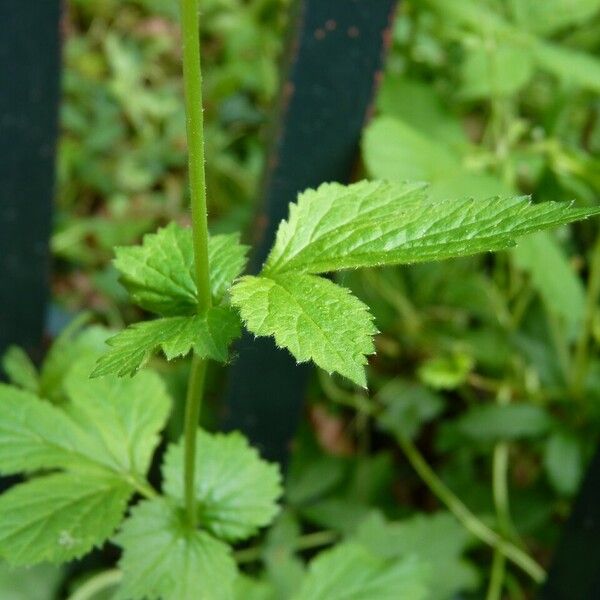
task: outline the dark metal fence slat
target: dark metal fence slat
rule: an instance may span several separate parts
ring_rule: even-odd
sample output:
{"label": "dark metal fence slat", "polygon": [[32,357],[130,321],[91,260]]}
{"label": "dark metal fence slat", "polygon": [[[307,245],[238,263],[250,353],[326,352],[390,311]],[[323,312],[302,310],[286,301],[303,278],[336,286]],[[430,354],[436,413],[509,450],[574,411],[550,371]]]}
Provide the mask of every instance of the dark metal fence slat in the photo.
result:
{"label": "dark metal fence slat", "polygon": [[[252,259],[251,272],[258,271],[272,243],[277,226],[287,213],[289,203],[294,201],[298,192],[326,181],[348,182],[356,163],[359,139],[363,125],[368,116],[381,68],[397,0],[304,0],[298,4],[286,62],[279,114],[273,136],[263,194],[264,208],[256,222],[254,237],[258,249]],[[284,462],[290,441],[296,429],[304,395],[308,371],[306,366],[297,367],[287,352],[277,350],[269,339],[254,340],[247,334],[238,346],[238,356],[230,371],[225,422],[226,428],[243,430],[266,457]]]}

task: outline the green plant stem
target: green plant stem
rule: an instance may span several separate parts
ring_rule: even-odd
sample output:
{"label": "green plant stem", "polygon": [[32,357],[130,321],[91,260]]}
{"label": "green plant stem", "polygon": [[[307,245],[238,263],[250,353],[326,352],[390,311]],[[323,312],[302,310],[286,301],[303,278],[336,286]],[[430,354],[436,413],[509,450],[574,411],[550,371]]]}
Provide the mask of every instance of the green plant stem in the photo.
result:
{"label": "green plant stem", "polygon": [[188,161],[194,248],[195,268],[199,313],[211,307],[211,298],[209,274],[207,209],[205,173],[204,135],[199,23],[199,0],[180,0],[181,23],[183,51],[183,72],[185,92],[186,125],[188,148]]}
{"label": "green plant stem", "polygon": [[197,519],[195,470],[197,431],[201,408],[207,365],[206,361],[193,356],[187,391],[184,427],[184,492],[186,516],[190,528],[195,528],[197,524]]}
{"label": "green plant stem", "polygon": [[[199,0],[180,0],[181,23],[183,51],[183,72],[185,92],[186,124],[188,146],[189,182],[190,186],[195,268],[198,304],[198,312],[202,313],[211,307],[211,294],[209,274],[207,210],[206,191],[201,67],[200,52],[199,11]],[[206,362],[193,356],[187,391],[184,430],[184,486],[185,508],[189,526],[195,529],[197,522],[195,495],[195,468],[197,431],[206,373]]]}
{"label": "green plant stem", "polygon": [[111,569],[113,570],[104,571],[92,577],[74,592],[67,600],[89,600],[101,592],[106,590],[119,584],[123,576],[122,571],[118,569]]}
{"label": "green plant stem", "polygon": [[[511,525],[509,506],[508,483],[508,469],[509,447],[506,442],[500,442],[495,445],[493,454],[492,485],[498,528],[503,535],[508,535]],[[492,567],[486,600],[500,600],[506,574],[506,558],[496,547],[494,551]]]}
{"label": "green plant stem", "polygon": [[414,469],[436,497],[448,508],[467,530],[482,541],[497,549],[508,559],[517,565],[538,583],[544,582],[546,574],[542,567],[532,558],[519,548],[491,529],[475,516],[455,494],[444,484],[427,463],[414,444],[407,438],[403,436],[397,436],[398,442],[404,453]]}
{"label": "green plant stem", "polygon": [[597,237],[592,253],[590,268],[590,272],[587,289],[585,314],[584,321],[580,336],[577,341],[574,358],[572,364],[571,389],[574,396],[578,397],[582,395],[588,368],[589,352],[589,344],[592,333],[594,318],[600,296],[600,233]]}
{"label": "green plant stem", "polygon": [[506,572],[506,557],[497,548],[494,551],[490,581],[486,596],[486,600],[501,600]]}
{"label": "green plant stem", "polygon": [[[304,535],[299,538],[292,548],[296,551],[300,551],[307,550],[331,544],[335,542],[340,536],[336,531],[325,530]],[[264,550],[262,546],[257,546],[238,551],[234,553],[234,557],[237,563],[241,564],[253,562],[260,560],[263,556]]]}

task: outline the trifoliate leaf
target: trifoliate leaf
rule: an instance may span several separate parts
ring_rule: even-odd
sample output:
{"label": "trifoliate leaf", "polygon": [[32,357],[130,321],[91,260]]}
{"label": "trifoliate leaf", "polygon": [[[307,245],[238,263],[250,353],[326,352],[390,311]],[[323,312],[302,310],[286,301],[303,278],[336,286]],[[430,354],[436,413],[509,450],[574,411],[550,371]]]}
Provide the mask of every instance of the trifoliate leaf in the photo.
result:
{"label": "trifoliate leaf", "polygon": [[233,586],[237,571],[228,546],[201,530],[191,531],[184,522],[182,511],[163,500],[144,501],[134,508],[115,540],[123,549],[123,555],[119,563],[124,575],[117,599],[122,600],[231,600],[233,596]]}
{"label": "trifoliate leaf", "polygon": [[171,402],[163,381],[156,373],[145,371],[132,380],[111,376],[90,380],[89,375],[93,362],[89,360],[81,360],[70,372],[65,383],[66,392],[72,403],[67,407],[69,414],[97,443],[102,449],[107,462],[115,471],[145,475],[149,467],[153,453],[160,440],[159,433],[165,425],[171,409]]}
{"label": "trifoliate leaf", "polygon": [[247,328],[257,336],[273,336],[278,346],[287,348],[298,362],[314,361],[317,365],[330,373],[337,372],[361,386],[366,387],[365,366],[367,362],[366,356],[374,352],[372,336],[377,332],[367,306],[351,294],[349,290],[323,278],[301,273],[278,273],[260,277],[247,276],[240,279],[232,289],[232,303],[239,308]]}
{"label": "trifoliate leaf", "polygon": [[22,472],[31,472],[43,469],[68,468],[78,468],[85,469],[96,464],[99,458],[98,449],[87,434],[61,410],[29,393],[0,383],[0,473],[7,475]]}
{"label": "trifoliate leaf", "polygon": [[161,350],[168,361],[186,355],[193,349],[197,356],[222,362],[227,361],[229,344],[240,334],[240,324],[238,316],[228,307],[212,307],[205,314],[186,317],[171,317],[136,323],[108,340],[109,350],[101,356],[93,372],[92,377],[115,373],[121,376],[135,374],[155,353]]}
{"label": "trifoliate leaf", "polygon": [[426,600],[427,596],[427,569],[418,561],[411,558],[402,560],[386,560],[375,555],[360,545],[353,542],[347,542],[320,554],[311,562],[308,573],[298,594],[292,600]]}
{"label": "trifoliate leaf", "polygon": [[309,190],[301,194],[297,204],[291,205],[289,219],[281,223],[274,246],[267,260],[263,273],[268,276],[293,271],[320,273],[350,268],[432,261],[511,247],[519,236],[598,214],[600,208],[572,208],[569,203],[552,203],[532,204],[524,197],[498,197],[485,200],[464,199],[430,200],[423,185],[411,183],[362,182],[347,186],[334,183],[321,185],[317,190]]}
{"label": "trifoliate leaf", "polygon": [[[116,249],[115,267],[122,273],[122,281],[128,290],[133,301],[146,310],[165,316],[193,315],[197,308],[197,291],[194,272],[194,257],[192,235],[192,231],[172,223],[155,233],[145,235],[142,246],[122,247]],[[226,292],[234,278],[243,270],[246,260],[245,256],[247,248],[239,243],[239,236],[235,234],[214,236],[209,239],[210,284],[213,297],[218,301]]]}
{"label": "trifoliate leaf", "polygon": [[0,554],[13,565],[27,565],[45,561],[57,563],[80,557],[109,537],[122,519],[128,499],[132,492],[131,488],[115,477],[96,475],[54,474],[29,481],[14,487],[0,497]]}
{"label": "trifoliate leaf", "polygon": [[[197,436],[196,474],[195,478],[199,520],[202,526],[220,538],[230,541],[240,540],[250,537],[261,527],[269,524],[279,509],[276,502],[281,494],[281,476],[277,466],[262,460],[255,449],[250,446],[245,438],[238,432],[211,435],[199,429]],[[182,500],[184,491],[183,474],[183,446],[180,442],[168,449],[163,467],[164,489],[165,493],[178,501]]]}
{"label": "trifoliate leaf", "polygon": [[374,554],[385,559],[399,559],[415,557],[430,567],[427,600],[450,600],[462,592],[475,589],[478,583],[477,569],[462,556],[474,540],[452,514],[445,512],[439,512],[431,515],[420,515],[396,522],[388,522],[377,514],[372,514],[357,529],[354,539]]}
{"label": "trifoliate leaf", "polygon": [[36,368],[27,354],[23,349],[17,346],[10,346],[2,357],[1,366],[12,384],[31,392],[37,393],[39,389],[39,376]]}

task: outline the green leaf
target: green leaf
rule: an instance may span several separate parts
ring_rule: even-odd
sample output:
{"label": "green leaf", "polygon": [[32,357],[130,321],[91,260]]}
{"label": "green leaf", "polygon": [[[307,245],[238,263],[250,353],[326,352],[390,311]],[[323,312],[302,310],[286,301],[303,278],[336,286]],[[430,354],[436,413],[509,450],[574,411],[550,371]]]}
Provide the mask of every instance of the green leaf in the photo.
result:
{"label": "green leaf", "polygon": [[63,562],[82,556],[109,537],[122,519],[128,500],[132,492],[131,488],[116,477],[95,475],[55,474],[32,480],[14,487],[0,497],[0,554],[13,565],[27,565],[45,561],[56,563]]}
{"label": "green leaf", "polygon": [[516,94],[521,88],[527,84],[534,74],[534,61],[531,52],[519,45],[512,45],[504,41],[491,49],[487,49],[484,42],[471,50],[461,67],[463,83],[461,93],[465,98],[472,99],[504,97]]}
{"label": "green leaf", "polygon": [[[366,356],[375,352],[371,336],[377,332],[367,307],[346,289],[322,278],[300,273],[271,273],[260,277],[248,276],[241,278],[232,289],[232,303],[239,308],[247,328],[257,336],[273,336],[278,346],[287,348],[299,363],[311,360],[329,373],[337,372],[361,386],[366,387],[365,366],[367,362]],[[282,244],[280,235],[278,244]]]}
{"label": "green leaf", "polygon": [[[585,312],[585,291],[582,282],[558,243],[547,233],[541,232],[524,238],[514,250],[513,255],[516,265],[531,275],[532,281],[546,305],[565,325],[568,337],[573,340],[578,336]],[[552,264],[552,268],[547,267]]]}
{"label": "green leaf", "polygon": [[2,358],[2,367],[12,384],[34,393],[37,393],[39,389],[39,376],[36,368],[29,357],[23,349],[17,346],[10,346],[6,351]]}
{"label": "green leaf", "polygon": [[320,554],[310,563],[309,571],[298,594],[294,595],[293,600],[395,600],[425,600],[427,596],[426,582],[427,574],[426,569],[415,559],[397,560],[388,560],[377,557],[362,546],[352,542],[346,542]]}
{"label": "green leaf", "polygon": [[114,540],[123,548],[123,555],[119,564],[125,575],[117,596],[118,600],[231,600],[233,596],[233,584],[237,574],[236,566],[231,556],[230,548],[204,531],[191,531],[185,524],[183,512],[163,500],[145,501],[135,507]]}
{"label": "green leaf", "polygon": [[414,438],[424,424],[430,421],[441,413],[444,408],[444,399],[434,392],[418,384],[400,380],[392,380],[379,391],[377,399],[384,404],[385,408],[377,418],[378,423],[385,429],[403,437]]}
{"label": "green leaf", "polygon": [[473,359],[469,354],[457,352],[451,355],[441,356],[430,359],[424,362],[419,369],[418,374],[421,381],[434,389],[445,390],[455,389],[465,382],[474,365]]}
{"label": "green leaf", "polygon": [[235,600],[275,600],[279,597],[271,585],[265,581],[259,581],[252,579],[249,576],[239,575],[235,581],[234,586],[234,596]]}
{"label": "green leaf", "polygon": [[[197,309],[197,290],[195,281],[192,231],[172,223],[155,233],[145,235],[142,246],[122,247],[116,249],[115,267],[122,273],[122,281],[128,290],[133,301],[146,310],[165,316],[193,315]],[[209,240],[210,283],[213,296],[218,302],[245,266],[247,248],[241,245],[237,234],[213,236]]]}
{"label": "green leaf", "polygon": [[430,261],[507,248],[514,245],[517,237],[600,213],[600,208],[572,208],[570,203],[552,203],[532,204],[524,197],[497,197],[482,201],[468,198],[431,201],[422,185],[363,181],[352,185],[327,184],[301,194],[297,204],[291,206],[289,219],[280,225],[275,244],[262,273],[270,276],[291,271],[321,273],[343,269]]}
{"label": "green leaf", "polygon": [[159,440],[158,433],[164,426],[170,410],[170,401],[163,383],[155,373],[145,373],[134,380],[121,380],[114,376],[92,381],[87,378],[92,358],[84,358],[73,366],[65,385],[71,401],[59,408],[28,393],[5,385],[0,385],[0,472],[4,474],[63,468],[86,473],[99,470],[117,475],[128,481],[132,477],[143,476],[147,471],[153,451]]}
{"label": "green leaf", "polygon": [[97,326],[82,328],[90,319],[90,314],[83,313],[71,321],[54,341],[44,360],[40,373],[40,386],[39,395],[56,403],[64,401],[65,397],[63,386],[65,378],[74,363],[84,356],[98,356],[103,350],[108,333],[105,328]]}
{"label": "green leaf", "polygon": [[549,479],[554,488],[560,493],[566,495],[572,495],[578,490],[583,474],[584,462],[580,443],[576,436],[561,432],[557,432],[550,437],[545,445],[544,458],[544,466]]}
{"label": "green leaf", "polygon": [[465,414],[456,420],[452,425],[463,435],[474,441],[487,442],[510,439],[517,439],[525,437],[534,437],[544,434],[552,425],[552,418],[541,408],[531,404],[517,404],[503,405],[491,404],[472,408]]}
{"label": "green leaf", "polygon": [[91,441],[88,435],[61,410],[29,393],[0,383],[0,473],[7,475],[23,472],[30,473],[41,469],[70,468],[86,469],[98,463],[97,447]]}
{"label": "green leaf", "polygon": [[64,576],[60,569],[54,566],[45,564],[30,568],[24,568],[16,569],[5,564],[0,564],[0,599],[5,600],[56,600],[59,586]]}
{"label": "green leaf", "polygon": [[522,28],[539,34],[548,35],[572,25],[583,25],[600,10],[600,0],[546,0],[542,2],[535,0],[510,0],[508,4],[515,19]]}
{"label": "green leaf", "polygon": [[[277,466],[263,461],[240,433],[212,434],[199,430],[197,435],[196,478],[196,495],[200,524],[218,537],[230,541],[240,540],[250,537],[261,527],[269,524],[280,509],[276,502],[281,494],[281,476]],[[182,503],[184,492],[183,469],[183,441],[168,448],[163,467],[164,493]]]}
{"label": "green leaf", "polygon": [[93,372],[92,377],[115,373],[121,376],[135,374],[154,354],[161,350],[168,361],[185,356],[193,349],[197,356],[221,362],[227,362],[229,345],[240,333],[240,324],[238,316],[228,307],[212,307],[202,315],[162,318],[151,321],[139,322],[129,327],[107,341],[110,348],[99,360]]}
{"label": "green leaf", "polygon": [[386,559],[415,557],[431,568],[428,583],[428,592],[426,596],[428,600],[449,600],[458,596],[459,592],[472,591],[477,588],[478,580],[477,569],[462,556],[471,544],[472,537],[450,513],[439,512],[429,515],[419,515],[397,522],[388,522],[377,514],[373,514],[362,523],[355,534],[355,539],[374,554]]}
{"label": "green leaf", "polygon": [[[396,118],[422,133],[429,139],[439,140],[451,147],[464,148],[468,147],[468,138],[459,121],[444,105],[432,86],[417,80],[413,80],[387,73],[377,97],[378,110],[384,115]],[[380,132],[384,136],[384,127],[377,124],[377,128],[381,127]],[[404,167],[396,163],[396,170]]]}
{"label": "green leaf", "polygon": [[89,380],[89,374],[93,361],[81,360],[72,370],[67,377],[65,387],[71,402],[67,409],[71,418],[78,423],[87,434],[93,438],[103,453],[95,455],[99,459],[104,454],[107,464],[117,472],[145,475],[148,470],[153,453],[160,440],[159,433],[166,424],[171,408],[171,401],[162,379],[155,373],[147,370],[134,379],[124,379],[112,376]]}

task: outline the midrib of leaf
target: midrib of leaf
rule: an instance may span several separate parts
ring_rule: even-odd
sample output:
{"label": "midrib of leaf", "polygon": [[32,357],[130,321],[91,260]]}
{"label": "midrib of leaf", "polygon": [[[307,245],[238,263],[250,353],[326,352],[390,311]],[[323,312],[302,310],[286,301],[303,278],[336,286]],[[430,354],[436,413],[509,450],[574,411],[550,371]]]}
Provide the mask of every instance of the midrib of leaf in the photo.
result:
{"label": "midrib of leaf", "polygon": [[[367,229],[380,222],[382,216],[379,211],[385,212],[386,205],[372,203],[372,197],[386,184],[381,184],[375,189],[367,187],[360,197],[352,203],[353,212],[349,211],[345,221],[332,224],[330,228],[320,231],[316,237],[315,233],[325,218],[329,216],[329,211],[334,204],[355,196],[355,192],[347,192],[330,200],[327,207],[313,226],[306,242],[291,254],[287,254],[291,244],[295,239],[295,234],[289,235],[288,231],[292,220],[290,216],[286,222],[286,233],[288,238],[276,261],[270,264],[268,259],[263,272],[266,273],[285,272],[285,263],[290,263],[309,246],[325,239],[328,235],[341,229],[348,228],[356,218],[369,219],[366,223],[361,223],[360,227]],[[389,203],[395,203],[412,193],[416,193],[426,188],[425,184],[418,183],[408,187],[399,194],[390,199]],[[357,229],[353,228],[346,232],[346,239],[356,234]],[[413,200],[413,203],[421,203],[424,198],[418,197]],[[284,261],[284,269],[277,268]],[[298,211],[297,207],[294,217],[298,218]],[[405,208],[407,213],[412,206]],[[401,215],[396,215],[392,218],[396,219]],[[393,219],[388,216],[389,221]]]}
{"label": "midrib of leaf", "polygon": [[[391,253],[411,252],[415,247],[423,251],[430,247],[435,248],[439,237],[443,237],[445,246],[466,246],[463,253],[470,253],[469,244],[494,244],[489,248],[508,247],[514,244],[513,239],[526,233],[539,230],[550,224],[558,224],[572,220],[572,213],[565,213],[565,219],[561,219],[561,213],[573,203],[550,202],[534,206],[524,199],[516,197],[514,201],[498,210],[490,217],[479,218],[490,211],[491,205],[472,199],[458,203],[454,210],[442,218],[433,221],[419,231],[408,231],[423,218],[421,214],[415,214],[411,221],[404,224],[402,230],[390,230],[365,240],[351,249],[348,269],[354,263],[361,263],[366,261],[384,264],[386,260],[369,258],[379,256],[385,249],[385,243],[378,249],[362,253],[357,250],[371,243],[378,237],[396,237],[403,232],[410,239],[394,248],[386,249]],[[344,237],[336,240],[327,249],[327,255],[323,260],[311,259],[308,265],[295,266],[291,259],[279,269],[268,264],[264,271],[265,275],[297,271],[302,272],[316,272],[320,270],[334,270],[331,261],[348,254],[348,249],[343,246],[348,238],[360,235],[362,231],[372,229],[375,225],[380,231],[388,227],[395,228],[398,216],[394,215],[386,220],[359,224],[353,231],[345,232]],[[534,210],[538,207],[551,210],[540,211],[527,217],[527,221],[512,229],[510,225],[518,217],[530,210]],[[477,230],[468,237],[460,237],[462,230],[477,226]],[[425,210],[435,206],[430,203],[423,202],[421,208]],[[310,245],[306,243],[293,257],[297,256]],[[445,227],[445,223],[458,221],[453,227]],[[326,236],[322,236],[319,241],[323,242]],[[343,252],[336,250],[340,245]],[[276,264],[282,263],[280,258]],[[328,232],[335,234],[335,230]]]}

